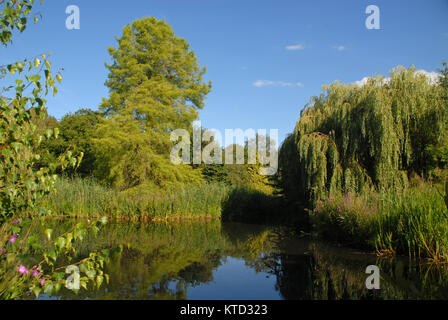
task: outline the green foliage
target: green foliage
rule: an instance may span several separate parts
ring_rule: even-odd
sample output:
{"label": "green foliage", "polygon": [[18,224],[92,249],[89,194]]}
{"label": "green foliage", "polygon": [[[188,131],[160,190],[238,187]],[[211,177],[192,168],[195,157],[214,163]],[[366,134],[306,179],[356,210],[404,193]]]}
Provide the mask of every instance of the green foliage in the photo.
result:
{"label": "green foliage", "polygon": [[94,136],[96,125],[100,122],[101,116],[100,112],[89,110],[91,109],[80,109],[73,114],[69,114],[63,117],[60,123],[61,139],[63,139],[65,143],[64,147],[68,148],[72,147],[75,151],[84,153],[83,160],[76,172],[78,175],[85,176],[92,175],[94,171],[96,158],[95,149],[92,139]]}
{"label": "green foliage", "polygon": [[101,116],[100,112],[87,109],[81,109],[72,114],[66,114],[59,123],[55,118],[48,116],[37,122],[38,129],[44,130],[49,129],[58,128],[59,134],[57,138],[46,141],[40,146],[39,151],[43,156],[37,166],[44,166],[53,161],[68,150],[72,150],[74,152],[83,154],[83,160],[76,169],[71,168],[67,168],[64,173],[71,175],[76,174],[82,176],[88,176],[92,175],[95,168],[96,155],[95,151],[95,147],[92,140],[96,129],[96,125],[100,122]]}
{"label": "green foliage", "polygon": [[438,69],[438,70],[441,75],[441,79],[440,77],[439,83],[441,86],[447,90],[448,90],[448,65],[446,61],[444,59],[443,63],[442,61],[443,69]]}
{"label": "green foliage", "polygon": [[[237,144],[230,145],[222,149],[222,164],[202,164],[197,166],[202,172],[204,179],[208,182],[222,182],[234,188],[241,188],[257,190],[267,194],[271,194],[274,193],[273,180],[270,176],[260,175],[260,168],[264,167],[260,162],[260,158],[259,154],[256,154],[255,163],[250,165],[248,160],[249,154],[248,142],[246,142],[244,147]],[[226,150],[230,149],[233,148],[233,164],[226,164]],[[244,157],[244,164],[238,164],[237,159],[238,149]]]}
{"label": "green foliage", "polygon": [[[36,0],[5,0],[0,2],[0,41],[5,47],[7,44],[12,42],[12,32],[17,29],[20,33],[24,31],[28,22],[28,17],[31,13],[32,8]],[[35,24],[38,20],[38,18],[35,14],[33,18]],[[43,0],[40,0],[41,4],[42,4]]]}
{"label": "green foliage", "polygon": [[444,200],[447,208],[448,210],[448,181],[446,181],[445,184],[445,193]]}
{"label": "green foliage", "polygon": [[435,262],[446,262],[448,258],[448,210],[438,192],[438,187],[420,183],[400,193],[384,192],[378,193],[346,194],[336,193],[326,199],[318,200],[316,206],[311,215],[311,220],[316,231],[322,236],[348,245],[371,249],[375,248],[380,255],[391,254],[407,254],[411,257],[418,258],[428,258]]}
{"label": "green foliage", "polygon": [[92,179],[72,178],[74,179],[58,179],[56,186],[58,192],[47,199],[46,204],[53,211],[65,217],[99,218],[106,215],[115,220],[127,220],[146,221],[203,218],[220,218],[223,204],[228,198],[232,187],[219,183],[201,184],[193,187],[189,186],[171,191],[153,193],[144,186],[139,188],[122,191],[100,185]]}
{"label": "green foliage", "polygon": [[113,61],[111,65],[106,64],[110,74],[106,83],[110,92],[109,98],[103,100],[100,108],[107,116],[98,126],[96,142],[98,157],[97,175],[101,180],[123,189],[144,185],[151,189],[174,188],[186,183],[198,183],[202,180],[199,172],[193,171],[190,166],[182,165],[176,166],[171,163],[169,156],[173,144],[170,140],[171,131],[180,128],[191,130],[192,123],[198,116],[197,110],[203,108],[205,96],[210,92],[211,84],[203,84],[202,77],[206,70],[199,67],[196,56],[184,39],[175,36],[173,31],[167,23],[153,18],[144,18],[124,27],[122,36],[117,38],[118,48],[109,47],[109,52]]}
{"label": "green foliage", "polygon": [[222,219],[226,221],[233,221],[254,223],[252,222],[261,223],[266,222],[275,218],[279,218],[283,212],[282,204],[282,200],[277,196],[251,188],[245,187],[235,187],[230,193],[222,208]]}
{"label": "green foliage", "polygon": [[433,83],[413,67],[407,69],[400,67],[392,70],[390,79],[379,76],[369,79],[368,83],[361,87],[336,82],[324,88],[324,93],[311,99],[310,104],[302,112],[293,134],[286,139],[280,149],[278,183],[289,201],[307,201],[312,207],[310,218],[315,231],[325,238],[349,245],[365,248],[375,248],[379,254],[407,254],[412,257],[424,257],[436,262],[445,262],[448,256],[447,209],[437,187],[431,186],[428,179],[438,183],[446,181],[447,167],[448,123],[446,85],[447,67],[445,62],[439,83]]}
{"label": "green foliage", "polygon": [[[82,238],[83,226],[77,225],[72,232],[53,238],[50,230],[45,231],[48,241],[44,246],[36,242],[37,237],[32,228],[35,221],[50,213],[42,204],[46,197],[55,191],[56,171],[59,167],[62,171],[69,166],[76,169],[82,158],[82,154],[76,158],[71,151],[64,152],[53,162],[49,162],[45,165],[37,165],[42,156],[38,151],[43,141],[48,141],[58,136],[59,130],[55,128],[48,128],[48,123],[38,127],[39,122],[47,120],[44,97],[52,90],[53,94],[57,93],[56,81],[60,82],[62,78],[59,73],[53,78],[51,74],[51,64],[43,54],[30,61],[19,61],[0,68],[0,78],[14,81],[15,85],[3,88],[0,94],[0,272],[0,299],[20,299],[29,291],[37,296],[42,291],[48,294],[58,291],[64,282],[64,274],[56,271],[65,268],[57,263],[60,256],[69,261],[75,252],[72,245],[75,240]],[[11,30],[17,29],[21,32],[25,29],[26,17],[31,11],[33,1],[12,1],[0,2],[2,9],[0,19],[0,40],[5,47],[11,40]],[[91,270],[101,271],[104,255],[93,253],[78,263],[88,263]],[[87,226],[95,231],[99,226]],[[96,284],[101,285],[100,281],[96,277]]]}
{"label": "green foliage", "polygon": [[417,73],[414,67],[407,69],[400,67],[392,70],[390,80],[381,77],[371,78],[367,84],[362,87],[337,83],[324,87],[325,93],[311,99],[310,105],[303,110],[295,129],[294,135],[286,140],[280,153],[280,174],[283,180],[280,182],[286,194],[293,198],[300,194],[307,200],[315,200],[337,191],[357,193],[375,188],[382,189],[401,190],[408,185],[408,175],[414,173],[430,178],[433,169],[443,166],[448,132],[446,109],[442,86],[431,84],[425,76]]}
{"label": "green foliage", "polygon": [[[16,75],[15,86],[3,89],[8,92],[14,88],[13,97],[2,96],[0,102],[0,149],[1,153],[0,178],[0,222],[11,217],[15,214],[29,209],[34,210],[41,199],[50,193],[56,178],[54,174],[57,167],[65,168],[71,164],[74,168],[81,159],[72,156],[72,153],[61,154],[57,162],[35,170],[35,163],[40,159],[40,155],[36,152],[42,142],[58,135],[57,129],[48,129],[40,134],[36,133],[37,127],[32,120],[32,115],[38,116],[45,113],[44,106],[45,102],[44,97],[50,89],[55,89],[55,81],[50,75],[50,63],[43,54],[37,61],[42,61],[43,65],[39,67],[40,63],[29,63],[28,71],[33,70],[37,73],[25,74],[26,61],[8,65],[2,72],[7,78],[8,72],[10,76]],[[43,83],[40,82],[41,74],[45,74],[45,79]],[[31,90],[31,97],[26,96],[26,89]]]}

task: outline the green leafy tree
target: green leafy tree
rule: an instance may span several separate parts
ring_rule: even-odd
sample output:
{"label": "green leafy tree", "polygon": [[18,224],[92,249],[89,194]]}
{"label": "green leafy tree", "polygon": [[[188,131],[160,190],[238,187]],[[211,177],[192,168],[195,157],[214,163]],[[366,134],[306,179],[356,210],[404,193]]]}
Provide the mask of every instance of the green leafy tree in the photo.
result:
{"label": "green leafy tree", "polygon": [[58,125],[60,132],[58,139],[53,139],[51,142],[44,144],[43,148],[49,152],[53,158],[56,157],[70,149],[77,153],[83,153],[83,160],[76,169],[69,168],[63,173],[71,175],[75,174],[84,177],[92,175],[95,168],[96,155],[93,140],[95,133],[96,127],[100,122],[102,117],[100,112],[87,109],[80,109],[74,113],[65,115]]}
{"label": "green leafy tree", "polygon": [[447,97],[448,95],[448,66],[446,60],[442,61],[443,69],[438,69],[438,70],[441,75],[439,82],[440,85],[447,90]]}
{"label": "green leafy tree", "polygon": [[[447,115],[443,87],[432,83],[425,76],[418,73],[414,67],[408,68],[398,67],[392,71],[390,80],[380,76],[371,79],[362,87],[337,83],[324,87],[324,93],[311,99],[310,103],[302,112],[295,129],[294,134],[287,139],[281,149],[280,162],[283,167],[280,172],[285,193],[292,199],[296,194],[308,200],[314,200],[337,191],[356,193],[373,188],[398,191],[408,186],[408,175],[417,174],[426,178],[430,177],[435,167],[440,167],[443,159],[442,147],[447,138]],[[440,158],[435,162],[435,153]]]}
{"label": "green leafy tree", "polygon": [[57,138],[43,141],[38,150],[41,157],[37,164],[37,168],[43,166],[47,166],[68,150],[71,150],[76,153],[83,153],[83,160],[76,169],[70,167],[65,169],[64,174],[69,175],[75,174],[84,177],[92,175],[95,168],[96,155],[94,150],[93,139],[97,125],[102,117],[101,112],[88,109],[80,109],[74,113],[65,115],[59,123],[53,116],[46,115],[39,117],[34,117],[33,122],[37,125],[37,134],[42,134],[48,129],[58,128],[59,134]]}
{"label": "green leafy tree", "polygon": [[442,61],[443,69],[438,69],[441,75],[439,79],[439,83],[443,90],[443,95],[445,99],[446,103],[446,112],[442,115],[445,117],[441,120],[445,122],[443,131],[439,136],[436,143],[430,144],[428,145],[427,150],[431,155],[434,161],[436,166],[448,167],[448,66],[446,61]]}
{"label": "green leafy tree", "polygon": [[117,38],[118,46],[108,48],[112,59],[112,64],[106,64],[109,74],[106,84],[110,92],[109,98],[103,100],[100,108],[106,116],[99,125],[95,142],[99,155],[97,160],[98,166],[97,175],[100,179],[125,189],[143,185],[154,189],[174,187],[182,183],[200,181],[200,173],[192,170],[191,166],[184,165],[174,166],[168,158],[173,144],[170,140],[170,131],[180,128],[190,130],[192,123],[198,116],[198,110],[204,108],[204,99],[211,89],[211,83],[205,83],[202,78],[206,68],[200,68],[196,57],[185,40],[176,36],[170,26],[166,22],[150,17],[138,20],[124,27],[122,36]]}
{"label": "green leafy tree", "polygon": [[100,112],[87,109],[82,109],[77,111],[73,114],[69,114],[63,117],[60,123],[60,137],[65,142],[64,148],[72,148],[76,151],[84,154],[83,160],[78,169],[77,167],[76,173],[82,176],[88,176],[92,175],[95,168],[96,157],[95,148],[93,141],[96,127],[101,121],[102,117]]}
{"label": "green leafy tree", "polygon": [[[243,188],[254,189],[270,194],[274,192],[273,186],[273,182],[271,177],[260,174],[260,169],[262,165],[260,161],[260,156],[258,150],[255,154],[255,163],[249,165],[249,143],[254,143],[255,147],[257,144],[257,139],[261,138],[257,134],[256,138],[245,142],[245,146],[237,144],[232,144],[222,149],[222,164],[202,164],[198,166],[201,170],[204,177],[207,182],[222,182],[230,186]],[[226,150],[233,149],[233,164],[226,164]],[[244,158],[242,164],[237,164],[238,151]],[[268,150],[270,147],[268,144]]]}

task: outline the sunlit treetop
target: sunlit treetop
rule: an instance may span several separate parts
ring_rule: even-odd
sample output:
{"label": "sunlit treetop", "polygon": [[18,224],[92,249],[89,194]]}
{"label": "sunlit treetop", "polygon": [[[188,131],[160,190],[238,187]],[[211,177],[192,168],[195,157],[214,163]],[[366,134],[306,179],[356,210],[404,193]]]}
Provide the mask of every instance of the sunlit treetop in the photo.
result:
{"label": "sunlit treetop", "polygon": [[[194,109],[203,109],[205,96],[211,91],[211,83],[204,83],[202,77],[207,68],[200,68],[196,55],[190,48],[188,43],[183,39],[176,36],[168,23],[149,17],[134,21],[124,27],[122,36],[116,39],[118,43],[117,47],[108,47],[112,60],[112,64],[105,64],[110,71],[106,84],[110,91],[109,99],[104,99],[101,108],[108,115],[116,113],[127,107],[132,103],[141,102],[143,98],[152,97],[147,103],[158,103],[175,107],[179,113],[194,113]],[[147,113],[137,106],[136,113]]]}

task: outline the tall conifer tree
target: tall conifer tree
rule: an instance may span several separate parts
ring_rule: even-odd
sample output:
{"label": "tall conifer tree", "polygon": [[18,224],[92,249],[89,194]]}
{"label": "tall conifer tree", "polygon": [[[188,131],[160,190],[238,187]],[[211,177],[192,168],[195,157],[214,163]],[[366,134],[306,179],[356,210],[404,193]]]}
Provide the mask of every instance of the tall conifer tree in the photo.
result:
{"label": "tall conifer tree", "polygon": [[134,187],[143,184],[153,187],[166,187],[200,179],[200,174],[192,171],[191,167],[185,165],[175,166],[170,162],[169,155],[172,145],[170,141],[170,132],[178,128],[190,130],[192,123],[198,116],[198,110],[204,108],[204,99],[211,89],[211,83],[205,83],[202,78],[207,69],[199,66],[197,58],[185,40],[176,36],[169,25],[152,17],[135,20],[131,25],[124,26],[122,37],[116,39],[118,43],[117,47],[108,47],[113,63],[105,65],[109,70],[109,75],[105,84],[109,88],[110,94],[108,98],[104,99],[100,107],[106,117],[98,129],[98,133],[101,138],[97,139],[98,150],[102,154],[98,159],[98,174],[101,178],[122,188]]}

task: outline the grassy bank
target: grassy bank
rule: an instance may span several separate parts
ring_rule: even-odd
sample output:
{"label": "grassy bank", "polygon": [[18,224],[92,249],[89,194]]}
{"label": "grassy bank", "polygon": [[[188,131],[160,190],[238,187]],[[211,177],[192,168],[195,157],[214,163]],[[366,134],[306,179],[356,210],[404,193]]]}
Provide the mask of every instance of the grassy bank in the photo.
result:
{"label": "grassy bank", "polygon": [[233,187],[223,183],[214,182],[193,186],[186,186],[175,191],[167,191],[158,193],[129,191],[121,191],[101,185],[91,179],[72,178],[59,178],[56,184],[57,193],[48,197],[45,201],[44,206],[52,211],[54,215],[66,217],[97,218],[107,216],[115,220],[126,220],[155,221],[210,218],[237,221],[260,221],[272,216],[279,214],[281,199],[275,196],[247,187]]}
{"label": "grassy bank", "polygon": [[435,262],[444,263],[448,262],[448,210],[442,196],[442,186],[425,183],[421,183],[407,188],[404,192],[383,193],[377,192],[365,193],[357,195],[350,193],[345,194],[337,193],[325,199],[318,200],[315,207],[310,216],[314,228],[318,234],[325,238],[347,245],[376,250],[379,255],[385,255],[406,254],[413,258],[427,258]]}
{"label": "grassy bank", "polygon": [[220,218],[222,205],[228,198],[230,188],[224,184],[214,183],[188,187],[174,191],[161,194],[120,192],[119,190],[110,188],[98,184],[93,180],[76,178],[72,179],[60,178],[56,184],[57,193],[47,198],[45,205],[56,215],[75,217],[99,218],[105,215],[113,219],[122,220],[134,220],[151,221],[176,219],[213,218]]}

